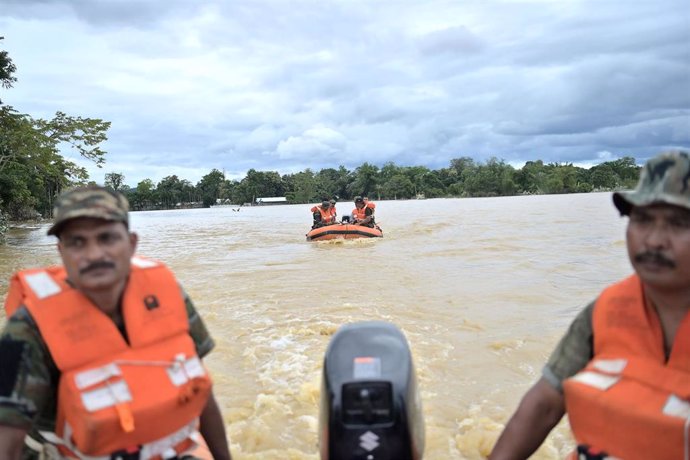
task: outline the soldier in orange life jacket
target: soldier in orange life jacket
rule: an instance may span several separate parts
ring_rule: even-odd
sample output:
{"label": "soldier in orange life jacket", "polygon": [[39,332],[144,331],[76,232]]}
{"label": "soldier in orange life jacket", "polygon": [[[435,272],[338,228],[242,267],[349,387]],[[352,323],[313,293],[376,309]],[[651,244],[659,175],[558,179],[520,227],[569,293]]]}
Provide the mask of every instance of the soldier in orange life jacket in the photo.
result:
{"label": "soldier in orange life jacket", "polygon": [[310,209],[313,214],[313,223],[312,228],[316,228],[329,225],[332,225],[336,223],[336,214],[335,205],[332,206],[330,200],[327,198],[323,198],[321,206],[315,206]]}
{"label": "soldier in orange life jacket", "polygon": [[357,196],[354,200],[355,208],[352,212],[352,219],[354,224],[373,228],[376,226],[374,218],[374,211],[375,207],[374,203],[366,201],[361,196]]}
{"label": "soldier in orange life jacket", "polygon": [[64,266],[20,271],[13,277],[5,304],[8,320],[0,336],[0,460],[59,458],[99,460],[116,459],[180,459],[197,458],[202,437],[214,459],[231,459],[223,419],[213,394],[211,380],[201,360],[213,347],[213,342],[190,300],[179,285],[171,271],[159,262],[134,256],[138,236],[128,230],[128,203],[123,195],[103,187],[91,186],[69,190],[58,198],[54,214],[56,219],[47,234],[58,236],[58,249]]}
{"label": "soldier in orange life jacket", "polygon": [[526,394],[498,440],[489,459],[526,459],[537,449],[566,411],[576,443],[570,459],[687,459],[690,451],[690,157],[687,152],[673,151],[660,154],[648,161],[642,170],[638,186],[631,192],[613,194],[613,202],[622,215],[629,217],[626,234],[628,256],[636,273],[604,290],[599,297],[578,315],[544,367],[541,378]]}

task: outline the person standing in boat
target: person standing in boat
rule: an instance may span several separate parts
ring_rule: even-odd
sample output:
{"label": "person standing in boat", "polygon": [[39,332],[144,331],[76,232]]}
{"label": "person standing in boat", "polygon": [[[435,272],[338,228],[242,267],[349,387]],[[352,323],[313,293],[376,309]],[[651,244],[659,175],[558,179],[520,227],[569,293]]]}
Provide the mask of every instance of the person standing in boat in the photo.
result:
{"label": "person standing in boat", "polygon": [[527,458],[538,448],[566,411],[577,446],[570,458],[583,459],[621,458],[626,459],[688,459],[690,411],[690,155],[686,152],[673,151],[660,154],[646,163],[636,189],[631,192],[613,194],[613,202],[622,215],[629,217],[626,234],[627,252],[635,274],[609,287],[577,316],[544,367],[541,378],[526,394],[498,440],[489,458],[494,460]]}
{"label": "person standing in boat", "polygon": [[54,222],[47,233],[58,238],[57,248],[64,265],[20,271],[13,276],[5,304],[8,320],[0,334],[0,458],[4,460],[59,458],[193,458],[201,454],[197,429],[201,434],[215,460],[231,460],[222,416],[213,394],[211,379],[200,360],[214,348],[214,343],[193,304],[169,269],[160,262],[135,256],[138,235],[129,231],[128,202],[122,194],[98,185],[72,189],[62,194],[56,202]]}
{"label": "person standing in boat", "polygon": [[354,200],[355,208],[352,212],[352,220],[354,224],[373,228],[376,227],[374,215],[375,204],[368,201],[365,202],[364,198],[360,196],[356,196]]}
{"label": "person standing in boat", "polygon": [[313,223],[312,228],[317,228],[329,225],[332,225],[336,223],[336,215],[335,206],[332,207],[330,201],[327,197],[323,197],[321,206],[315,206],[311,208],[311,210],[313,217]]}

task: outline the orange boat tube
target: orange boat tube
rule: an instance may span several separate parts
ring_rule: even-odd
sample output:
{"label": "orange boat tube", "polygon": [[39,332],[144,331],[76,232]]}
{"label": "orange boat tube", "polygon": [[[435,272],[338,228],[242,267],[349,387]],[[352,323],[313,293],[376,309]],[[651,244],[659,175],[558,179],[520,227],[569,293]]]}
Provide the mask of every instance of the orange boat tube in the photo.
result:
{"label": "orange boat tube", "polygon": [[318,241],[338,239],[352,239],[359,238],[382,237],[383,235],[382,230],[377,226],[373,228],[361,225],[345,224],[335,224],[312,229],[306,236],[307,241]]}

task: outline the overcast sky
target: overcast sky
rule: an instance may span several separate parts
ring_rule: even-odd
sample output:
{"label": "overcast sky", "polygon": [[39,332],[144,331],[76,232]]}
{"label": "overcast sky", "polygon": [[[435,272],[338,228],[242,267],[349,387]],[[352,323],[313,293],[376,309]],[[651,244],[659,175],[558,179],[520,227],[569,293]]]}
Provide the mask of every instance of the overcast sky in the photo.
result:
{"label": "overcast sky", "polygon": [[525,161],[570,162],[586,167],[629,154],[641,162],[666,147],[690,147],[690,2],[686,0],[588,0],[510,1],[485,0],[411,1],[355,0],[330,1],[268,0],[222,1],[162,0],[0,0],[0,47],[7,50],[17,67],[17,84],[0,94],[0,100],[33,117],[51,118],[56,111],[111,121],[105,167],[88,167],[93,179],[101,183],[106,172],[122,172],[128,185],[175,174],[194,183],[214,168],[225,171],[228,178],[243,178],[249,168],[287,173],[343,165],[352,169],[366,161],[380,166],[391,160],[399,165],[424,165],[434,169],[448,166],[451,159],[467,155],[481,162],[494,155],[520,168]]}

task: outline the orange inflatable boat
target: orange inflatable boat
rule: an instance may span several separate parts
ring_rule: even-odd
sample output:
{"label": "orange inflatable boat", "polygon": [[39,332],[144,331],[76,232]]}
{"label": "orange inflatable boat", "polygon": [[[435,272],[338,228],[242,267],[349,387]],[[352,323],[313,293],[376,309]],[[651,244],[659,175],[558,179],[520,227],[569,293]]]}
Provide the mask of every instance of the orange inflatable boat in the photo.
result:
{"label": "orange inflatable boat", "polygon": [[383,235],[382,230],[377,226],[373,228],[359,225],[349,224],[334,224],[313,229],[306,234],[307,241],[318,241],[338,239],[350,239],[361,238],[382,237]]}

